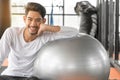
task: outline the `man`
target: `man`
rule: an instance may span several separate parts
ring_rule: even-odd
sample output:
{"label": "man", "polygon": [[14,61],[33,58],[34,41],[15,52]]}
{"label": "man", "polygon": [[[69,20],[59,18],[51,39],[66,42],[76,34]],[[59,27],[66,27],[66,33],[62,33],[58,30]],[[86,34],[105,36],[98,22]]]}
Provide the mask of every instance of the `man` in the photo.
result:
{"label": "man", "polygon": [[0,64],[2,64],[3,60],[6,58],[8,58],[8,62],[9,61],[7,69],[5,69],[2,73],[0,77],[0,80],[41,80],[37,78],[36,77],[32,77],[33,73],[33,69],[34,61],[38,52],[40,49],[46,42],[61,38],[66,38],[74,36],[78,33],[73,30],[75,29],[63,28],[59,26],[52,26],[45,24],[46,20],[45,18],[46,12],[45,8],[40,4],[32,2],[29,2],[25,8],[25,15],[23,18],[26,25],[24,25],[26,26],[21,28],[19,27],[11,27],[6,30],[3,35],[0,41]]}

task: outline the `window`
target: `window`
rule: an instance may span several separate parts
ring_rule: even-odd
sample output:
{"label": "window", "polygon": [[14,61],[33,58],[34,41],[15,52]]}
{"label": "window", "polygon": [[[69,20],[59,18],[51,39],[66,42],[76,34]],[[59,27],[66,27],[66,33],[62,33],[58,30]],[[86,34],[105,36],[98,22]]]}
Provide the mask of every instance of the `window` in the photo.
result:
{"label": "window", "polygon": [[[55,25],[59,25],[64,26],[73,27],[79,29],[80,23],[80,16],[76,15],[75,11],[74,13],[74,8],[76,4],[76,2],[78,2],[81,0],[69,0],[69,2],[66,0],[34,0],[34,2],[37,2],[43,5],[44,6],[45,6],[47,13],[48,14],[44,17],[47,19],[47,22],[45,23],[50,24],[50,17],[52,6],[51,8],[53,2],[53,20]],[[18,0],[11,0],[11,13],[12,15],[11,20],[12,18],[11,23],[12,21],[11,25],[17,27],[15,26],[22,27],[24,26],[23,18],[24,12],[24,5],[28,3],[26,2],[30,2],[32,0],[22,0],[24,1]],[[91,0],[93,1],[89,1],[94,5],[96,5],[97,0],[96,2],[96,0]]]}

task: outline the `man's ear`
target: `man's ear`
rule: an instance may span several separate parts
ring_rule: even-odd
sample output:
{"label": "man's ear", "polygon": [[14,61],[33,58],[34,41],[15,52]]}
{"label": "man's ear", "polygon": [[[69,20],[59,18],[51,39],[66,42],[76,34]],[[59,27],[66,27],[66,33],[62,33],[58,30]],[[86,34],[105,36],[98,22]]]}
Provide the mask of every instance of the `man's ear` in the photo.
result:
{"label": "man's ear", "polygon": [[46,18],[44,18],[43,21],[44,24],[46,22]]}
{"label": "man's ear", "polygon": [[26,20],[26,16],[24,14],[23,19],[25,23]]}

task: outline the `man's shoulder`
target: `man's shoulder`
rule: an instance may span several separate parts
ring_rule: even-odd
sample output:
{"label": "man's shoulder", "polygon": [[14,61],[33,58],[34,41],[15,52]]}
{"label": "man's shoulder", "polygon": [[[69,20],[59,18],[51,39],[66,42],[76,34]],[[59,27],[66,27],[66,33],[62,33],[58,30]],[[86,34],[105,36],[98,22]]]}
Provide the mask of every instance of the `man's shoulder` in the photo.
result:
{"label": "man's shoulder", "polygon": [[18,35],[20,35],[22,32],[24,28],[22,27],[8,27],[5,32],[5,34],[13,36]]}
{"label": "man's shoulder", "polygon": [[23,29],[23,27],[9,27],[5,30],[15,33],[17,32],[17,33],[22,31]]}

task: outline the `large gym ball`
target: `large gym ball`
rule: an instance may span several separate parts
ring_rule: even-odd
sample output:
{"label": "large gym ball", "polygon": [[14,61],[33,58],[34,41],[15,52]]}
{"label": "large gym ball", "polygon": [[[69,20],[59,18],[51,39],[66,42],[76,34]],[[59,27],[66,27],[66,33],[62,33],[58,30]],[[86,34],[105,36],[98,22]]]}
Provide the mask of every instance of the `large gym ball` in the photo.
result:
{"label": "large gym ball", "polygon": [[88,35],[86,35],[78,34],[78,36],[70,38],[62,39],[57,40],[46,43],[40,50],[38,54],[36,61],[35,59],[34,70],[35,76],[39,78],[50,80],[108,80],[110,69],[110,64],[108,55],[105,49],[99,41],[92,37]]}

